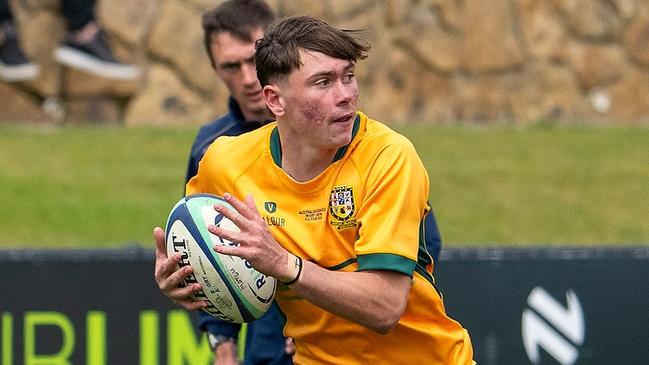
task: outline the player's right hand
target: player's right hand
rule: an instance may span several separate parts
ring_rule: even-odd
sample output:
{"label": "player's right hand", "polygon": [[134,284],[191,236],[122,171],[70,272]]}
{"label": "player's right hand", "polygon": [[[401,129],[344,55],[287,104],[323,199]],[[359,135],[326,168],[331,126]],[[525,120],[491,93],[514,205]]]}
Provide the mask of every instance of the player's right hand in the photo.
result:
{"label": "player's right hand", "polygon": [[181,257],[180,253],[174,253],[171,257],[167,257],[165,245],[165,234],[163,229],[159,227],[155,227],[153,233],[156,246],[155,255],[156,255],[154,276],[160,290],[173,301],[188,310],[197,310],[207,307],[206,301],[194,301],[191,297],[191,295],[201,290],[201,285],[197,283],[184,287],[181,286],[182,281],[192,273],[192,267],[186,266],[181,269],[177,268]]}

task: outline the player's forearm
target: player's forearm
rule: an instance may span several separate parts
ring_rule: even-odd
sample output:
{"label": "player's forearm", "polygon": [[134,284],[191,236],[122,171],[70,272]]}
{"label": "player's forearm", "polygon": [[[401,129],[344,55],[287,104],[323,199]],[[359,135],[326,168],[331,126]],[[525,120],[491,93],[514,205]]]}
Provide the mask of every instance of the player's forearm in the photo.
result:
{"label": "player's forearm", "polygon": [[311,262],[304,262],[303,272],[298,282],[290,287],[308,300],[327,311],[364,326],[380,334],[386,334],[395,326],[405,309],[411,280],[408,276],[396,272],[386,271],[346,272],[332,271],[322,268]]}

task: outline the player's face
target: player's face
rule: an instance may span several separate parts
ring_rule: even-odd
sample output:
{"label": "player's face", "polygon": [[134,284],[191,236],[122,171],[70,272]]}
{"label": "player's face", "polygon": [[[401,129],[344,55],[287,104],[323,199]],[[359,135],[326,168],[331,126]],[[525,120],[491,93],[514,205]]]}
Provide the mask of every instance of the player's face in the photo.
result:
{"label": "player's face", "polygon": [[[265,113],[266,106],[261,87],[256,76],[256,71],[254,63],[254,52],[255,54],[254,42],[250,42],[239,39],[228,32],[221,32],[212,37],[211,50],[212,56],[215,61],[216,66],[215,70],[226,85],[230,93],[239,104],[246,119],[251,120],[255,120],[262,119]],[[253,39],[257,39],[262,37],[263,33],[262,29],[259,28],[252,33]]]}
{"label": "player's face", "polygon": [[290,134],[297,137],[302,143],[306,143],[315,148],[332,150],[347,145],[351,140],[351,135],[355,116],[358,97],[358,88],[355,76],[355,65],[351,61],[334,58],[319,52],[306,51],[300,50],[300,56],[302,64],[300,68],[292,72],[287,79],[278,83],[284,102],[283,129],[287,128],[291,130]]}

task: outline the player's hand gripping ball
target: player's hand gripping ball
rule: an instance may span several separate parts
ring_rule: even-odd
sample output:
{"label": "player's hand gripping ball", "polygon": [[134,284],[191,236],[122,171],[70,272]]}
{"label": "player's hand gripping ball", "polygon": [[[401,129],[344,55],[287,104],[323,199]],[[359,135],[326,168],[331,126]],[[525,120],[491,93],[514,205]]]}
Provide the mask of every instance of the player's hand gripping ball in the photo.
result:
{"label": "player's hand gripping ball", "polygon": [[225,200],[218,196],[207,194],[196,194],[182,198],[172,209],[166,224],[166,248],[168,256],[178,251],[182,256],[178,266],[183,267],[188,265],[193,268],[193,273],[185,279],[182,285],[197,283],[202,284],[202,290],[193,295],[194,300],[205,300],[208,304],[204,311],[217,318],[230,322],[239,323],[248,322],[260,318],[268,309],[274,297],[276,286],[276,279],[259,273],[245,260],[238,257],[219,254],[212,249],[213,245],[235,246],[238,244],[221,238],[208,232],[207,225],[212,224],[230,230],[239,231],[235,224],[214,209],[215,203],[229,209],[233,209]]}

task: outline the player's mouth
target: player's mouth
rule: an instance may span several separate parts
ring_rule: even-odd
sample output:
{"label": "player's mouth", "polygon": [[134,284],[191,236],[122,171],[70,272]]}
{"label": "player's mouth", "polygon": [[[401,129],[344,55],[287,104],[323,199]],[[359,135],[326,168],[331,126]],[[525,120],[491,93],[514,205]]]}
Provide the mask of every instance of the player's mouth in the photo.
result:
{"label": "player's mouth", "polygon": [[355,113],[351,112],[353,113],[350,113],[335,119],[330,122],[335,124],[339,123],[347,123],[352,122],[355,116]]}

